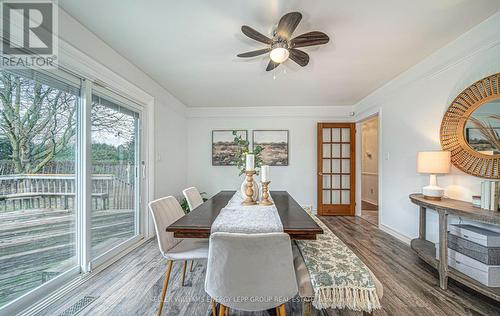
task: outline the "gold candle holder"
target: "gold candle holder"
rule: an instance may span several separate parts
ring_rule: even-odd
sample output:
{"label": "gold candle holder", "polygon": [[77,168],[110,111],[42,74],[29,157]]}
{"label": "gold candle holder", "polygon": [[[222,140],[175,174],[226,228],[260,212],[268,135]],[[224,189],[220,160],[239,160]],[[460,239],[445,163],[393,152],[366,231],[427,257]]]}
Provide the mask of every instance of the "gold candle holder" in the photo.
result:
{"label": "gold candle holder", "polygon": [[269,200],[269,185],[270,181],[265,181],[267,182],[262,182],[262,199],[259,203],[259,205],[266,206],[274,205],[272,204],[274,203]]}
{"label": "gold candle holder", "polygon": [[250,171],[245,171],[246,175],[246,191],[245,189],[246,198],[243,202],[242,204],[248,206],[257,204],[257,203],[253,198],[254,193],[253,180],[253,176],[256,172],[254,170]]}

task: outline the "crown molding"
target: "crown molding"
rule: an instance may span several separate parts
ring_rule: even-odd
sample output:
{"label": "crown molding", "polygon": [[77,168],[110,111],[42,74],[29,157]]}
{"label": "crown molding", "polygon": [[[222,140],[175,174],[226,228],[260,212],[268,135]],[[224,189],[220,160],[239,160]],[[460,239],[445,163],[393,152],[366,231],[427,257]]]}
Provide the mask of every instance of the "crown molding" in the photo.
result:
{"label": "crown molding", "polygon": [[342,120],[353,120],[353,106],[338,105],[340,106],[264,106],[242,107],[195,107],[187,108],[186,113],[188,118],[271,118],[275,117],[284,118],[293,118],[297,117],[304,118],[334,118]]}

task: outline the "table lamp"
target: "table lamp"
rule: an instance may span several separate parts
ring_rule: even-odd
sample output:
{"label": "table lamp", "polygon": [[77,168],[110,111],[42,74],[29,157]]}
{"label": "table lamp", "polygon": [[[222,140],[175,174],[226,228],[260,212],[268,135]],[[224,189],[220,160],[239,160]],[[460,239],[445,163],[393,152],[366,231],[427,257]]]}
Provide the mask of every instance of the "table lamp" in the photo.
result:
{"label": "table lamp", "polygon": [[449,173],[450,169],[450,161],[451,153],[447,151],[433,151],[429,152],[419,152],[417,158],[417,172],[430,174],[430,184],[422,189],[422,191],[424,198],[432,200],[440,200],[444,195],[444,189],[438,186],[437,181],[437,174],[444,174]]}

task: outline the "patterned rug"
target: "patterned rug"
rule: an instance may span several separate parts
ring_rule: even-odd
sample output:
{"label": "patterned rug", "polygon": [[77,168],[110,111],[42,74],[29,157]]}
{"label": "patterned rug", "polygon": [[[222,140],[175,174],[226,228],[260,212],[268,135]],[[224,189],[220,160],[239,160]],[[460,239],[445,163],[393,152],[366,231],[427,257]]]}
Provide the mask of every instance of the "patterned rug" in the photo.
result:
{"label": "patterned rug", "polygon": [[336,308],[340,309],[345,308],[358,311],[365,311],[369,312],[381,308],[374,281],[367,267],[326,225],[311,212],[310,208],[304,208],[323,230],[324,234],[317,235],[317,240],[297,241],[298,246],[304,259],[307,268],[309,272],[315,295],[312,303],[317,309]]}

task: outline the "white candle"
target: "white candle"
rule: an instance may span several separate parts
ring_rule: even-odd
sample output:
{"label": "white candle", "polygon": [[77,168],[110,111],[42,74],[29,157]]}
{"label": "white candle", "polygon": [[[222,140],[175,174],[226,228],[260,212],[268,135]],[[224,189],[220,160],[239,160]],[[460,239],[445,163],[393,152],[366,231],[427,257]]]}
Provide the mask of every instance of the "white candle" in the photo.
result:
{"label": "white candle", "polygon": [[249,171],[253,171],[255,166],[255,158],[254,154],[247,154],[246,157],[246,170]]}
{"label": "white candle", "polygon": [[262,165],[261,168],[261,180],[262,182],[266,182],[270,181],[270,167],[267,165]]}

